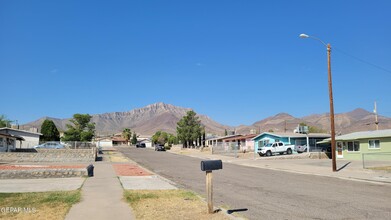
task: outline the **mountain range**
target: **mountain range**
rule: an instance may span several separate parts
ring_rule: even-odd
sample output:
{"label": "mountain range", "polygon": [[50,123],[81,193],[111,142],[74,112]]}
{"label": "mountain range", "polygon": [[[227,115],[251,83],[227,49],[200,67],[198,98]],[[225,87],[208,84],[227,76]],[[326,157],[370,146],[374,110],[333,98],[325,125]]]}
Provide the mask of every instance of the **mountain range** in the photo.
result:
{"label": "mountain range", "polygon": [[[108,135],[120,132],[125,128],[129,128],[137,134],[151,136],[157,131],[163,131],[175,134],[177,122],[192,109],[175,106],[170,104],[160,103],[156,103],[144,107],[125,112],[116,112],[92,115],[92,120],[96,125],[97,136]],[[315,114],[299,118],[286,113],[281,113],[256,122],[251,125],[242,125],[235,127],[221,124],[204,115],[197,115],[205,127],[207,133],[219,135],[223,135],[225,131],[234,131],[239,134],[247,134],[253,132],[260,132],[272,130],[276,132],[291,132],[301,123],[321,129],[327,133],[330,129],[329,114]],[[374,114],[363,109],[359,108],[349,112],[335,115],[335,128],[337,134],[344,134],[358,131],[371,130],[375,130],[375,118]],[[52,120],[60,131],[66,130],[66,124],[70,124],[69,119],[61,119],[48,117],[44,117],[26,124],[21,127],[26,130],[33,128],[40,128],[44,120],[48,119]],[[379,129],[391,129],[391,118],[379,116]]]}

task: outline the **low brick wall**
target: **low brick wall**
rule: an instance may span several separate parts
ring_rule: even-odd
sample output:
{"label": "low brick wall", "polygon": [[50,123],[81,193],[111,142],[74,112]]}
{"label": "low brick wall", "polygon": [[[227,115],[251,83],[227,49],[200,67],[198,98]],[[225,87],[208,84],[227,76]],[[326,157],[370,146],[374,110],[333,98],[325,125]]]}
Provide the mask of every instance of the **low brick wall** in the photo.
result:
{"label": "low brick wall", "polygon": [[96,161],[96,148],[91,149],[37,149],[36,152],[0,152],[0,161],[3,162],[84,162],[88,163]]}
{"label": "low brick wall", "polygon": [[87,176],[87,169],[85,168],[70,168],[66,169],[43,169],[21,170],[0,170],[0,179],[27,179],[48,178],[59,178],[80,177]]}
{"label": "low brick wall", "polygon": [[286,155],[282,155],[267,157],[263,156],[262,159],[267,160],[275,160],[294,159],[329,159],[332,157],[327,154],[329,153],[321,152],[311,152],[309,153],[305,153]]}

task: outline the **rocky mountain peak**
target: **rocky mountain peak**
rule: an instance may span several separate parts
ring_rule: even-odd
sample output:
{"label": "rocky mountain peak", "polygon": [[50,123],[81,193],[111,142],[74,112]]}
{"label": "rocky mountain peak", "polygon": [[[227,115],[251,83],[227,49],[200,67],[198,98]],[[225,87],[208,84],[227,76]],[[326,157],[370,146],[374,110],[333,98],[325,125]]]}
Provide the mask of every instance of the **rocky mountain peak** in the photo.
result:
{"label": "rocky mountain peak", "polygon": [[364,118],[369,115],[374,114],[370,112],[361,108],[358,108],[354,110],[350,112],[349,112],[345,114],[355,119],[359,119]]}

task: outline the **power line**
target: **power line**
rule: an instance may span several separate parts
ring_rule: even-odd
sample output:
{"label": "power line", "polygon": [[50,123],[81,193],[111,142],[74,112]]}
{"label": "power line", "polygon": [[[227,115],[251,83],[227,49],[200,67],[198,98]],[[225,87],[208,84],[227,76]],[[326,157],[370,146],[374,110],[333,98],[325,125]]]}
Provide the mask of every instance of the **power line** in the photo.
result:
{"label": "power line", "polygon": [[378,69],[382,70],[386,72],[391,73],[391,70],[389,70],[385,68],[380,66],[367,61],[350,54],[343,51],[337,48],[333,47],[333,49],[334,49],[345,55],[350,57],[361,62],[369,65]]}

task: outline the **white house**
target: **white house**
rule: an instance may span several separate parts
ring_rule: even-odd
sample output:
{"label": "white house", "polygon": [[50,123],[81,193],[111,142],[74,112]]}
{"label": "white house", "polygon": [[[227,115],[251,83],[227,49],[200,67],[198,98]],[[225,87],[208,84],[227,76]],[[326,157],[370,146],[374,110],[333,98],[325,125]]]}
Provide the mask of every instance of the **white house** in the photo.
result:
{"label": "white house", "polygon": [[10,128],[5,128],[7,127],[3,128],[0,128],[0,133],[2,134],[9,135],[17,137],[21,137],[24,141],[22,142],[23,141],[16,142],[15,147],[18,148],[31,148],[35,146],[39,145],[40,137],[42,134],[40,133],[32,132],[21,130]]}
{"label": "white house", "polygon": [[21,137],[9,134],[3,133],[1,130],[0,132],[0,152],[8,152],[13,151],[15,150],[17,141],[21,141],[25,140]]}

